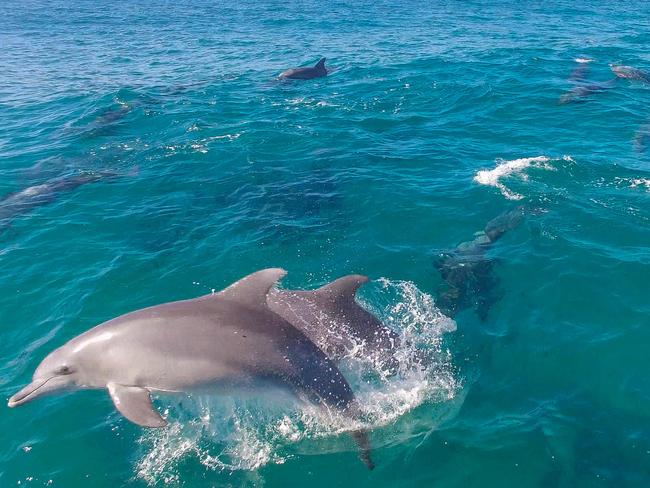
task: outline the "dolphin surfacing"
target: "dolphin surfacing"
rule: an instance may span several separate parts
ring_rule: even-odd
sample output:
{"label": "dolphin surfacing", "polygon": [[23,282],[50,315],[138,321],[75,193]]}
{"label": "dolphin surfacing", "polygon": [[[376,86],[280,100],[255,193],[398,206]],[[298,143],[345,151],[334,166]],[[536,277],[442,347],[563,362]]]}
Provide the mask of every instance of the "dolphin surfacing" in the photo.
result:
{"label": "dolphin surfacing", "polygon": [[[129,420],[144,427],[163,427],[167,422],[152,406],[150,393],[187,392],[218,388],[254,388],[262,383],[287,390],[298,397],[333,409],[350,418],[359,417],[359,407],[349,384],[332,361],[303,333],[269,309],[266,301],[268,292],[286,272],[280,269],[267,269],[251,274],[216,294],[154,306],[126,314],[99,325],[74,338],[48,355],[36,369],[32,382],[9,399],[9,407],[21,405],[44,394],[67,389],[107,389],[116,409]],[[368,437],[363,429],[351,433],[360,448],[360,457],[368,468],[373,468]]]}
{"label": "dolphin surfacing", "polygon": [[325,67],[326,58],[322,58],[312,67],[302,67],[289,69],[283,72],[279,76],[280,79],[298,79],[305,80],[319,77],[323,77],[327,75],[328,71]]}
{"label": "dolphin surfacing", "polygon": [[611,65],[610,68],[617,78],[636,80],[641,81],[646,83],[650,83],[650,73],[631,66],[621,65]]}
{"label": "dolphin surfacing", "polygon": [[393,353],[400,343],[400,336],[355,301],[355,295],[360,286],[369,281],[365,275],[349,275],[340,278],[315,290],[292,290],[273,288],[267,296],[269,308],[300,330],[316,344],[331,359],[337,361],[347,356],[354,357],[360,355],[370,358],[383,369],[396,370],[398,365]]}

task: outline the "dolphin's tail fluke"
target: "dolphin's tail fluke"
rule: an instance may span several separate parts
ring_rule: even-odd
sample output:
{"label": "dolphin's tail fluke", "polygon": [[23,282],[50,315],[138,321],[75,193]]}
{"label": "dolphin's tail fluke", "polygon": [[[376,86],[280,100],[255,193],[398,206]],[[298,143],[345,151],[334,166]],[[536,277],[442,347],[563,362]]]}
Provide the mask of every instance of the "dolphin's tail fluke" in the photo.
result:
{"label": "dolphin's tail fluke", "polygon": [[502,237],[506,232],[515,228],[523,221],[523,219],[527,212],[527,208],[523,205],[520,205],[504,212],[487,223],[484,232],[490,240],[490,242],[494,242]]}
{"label": "dolphin's tail fluke", "polygon": [[359,430],[352,432],[352,436],[355,441],[358,445],[360,450],[359,455],[360,459],[369,470],[374,470],[375,465],[371,458],[370,454],[371,450],[370,443],[368,436],[367,431],[363,430]]}
{"label": "dolphin's tail fluke", "polygon": [[[351,435],[353,439],[358,446],[359,450],[359,458],[369,470],[374,470],[375,465],[371,458],[371,445],[367,429],[360,428],[351,432]],[[354,399],[343,408],[343,413],[351,419],[360,420],[361,416],[361,410],[359,405],[355,399]]]}

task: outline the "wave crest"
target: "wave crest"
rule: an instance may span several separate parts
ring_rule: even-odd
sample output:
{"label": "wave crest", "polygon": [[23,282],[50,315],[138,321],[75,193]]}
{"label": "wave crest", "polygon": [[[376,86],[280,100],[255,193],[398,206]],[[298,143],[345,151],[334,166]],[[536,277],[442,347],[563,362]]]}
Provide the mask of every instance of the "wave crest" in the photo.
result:
{"label": "wave crest", "polygon": [[[537,156],[535,157],[521,158],[513,160],[496,159],[497,165],[491,169],[486,169],[478,171],[474,177],[474,181],[482,185],[495,187],[500,190],[503,196],[510,200],[522,200],[524,196],[509,189],[501,180],[513,176],[518,176],[525,181],[528,177],[525,171],[529,168],[533,168],[554,171],[555,169],[551,162],[560,160],[560,158],[550,158],[546,156]],[[570,156],[563,156],[561,159],[565,161],[573,161]]]}

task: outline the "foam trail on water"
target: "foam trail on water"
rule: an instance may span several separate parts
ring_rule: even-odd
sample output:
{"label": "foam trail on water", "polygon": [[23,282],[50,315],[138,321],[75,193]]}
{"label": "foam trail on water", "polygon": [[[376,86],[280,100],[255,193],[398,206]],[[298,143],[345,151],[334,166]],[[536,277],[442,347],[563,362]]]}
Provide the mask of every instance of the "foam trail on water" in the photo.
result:
{"label": "foam trail on water", "polygon": [[[502,179],[513,176],[518,176],[525,181],[528,178],[525,172],[529,167],[554,171],[556,169],[548,163],[559,159],[552,159],[546,156],[537,156],[535,157],[522,158],[511,160],[496,159],[497,164],[495,168],[480,170],[475,174],[473,180],[482,185],[492,186],[498,188],[505,198],[512,200],[522,200],[524,196],[511,190],[502,183]],[[571,156],[564,156],[562,159],[566,161],[572,161]]]}
{"label": "foam trail on water", "polygon": [[640,187],[644,187],[648,190],[650,190],[650,179],[646,178],[635,178],[631,180],[630,187],[633,188]]}
{"label": "foam trail on water", "polygon": [[[382,371],[370,357],[367,361],[348,358],[339,366],[354,389],[362,410],[362,417],[357,422],[314,405],[301,403],[280,393],[250,396],[198,395],[178,398],[176,403],[170,402],[166,416],[171,423],[166,429],[146,430],[140,440],[143,451],[136,465],[136,476],[149,484],[178,484],[182,464],[189,460],[200,463],[207,471],[251,472],[266,464],[280,464],[297,455],[343,452],[356,452],[357,448],[346,433],[365,428],[372,430],[373,449],[428,432],[444,420],[446,413],[435,418],[428,416],[424,421],[400,422],[401,417],[426,402],[438,405],[452,404],[462,389],[451,354],[444,344],[444,334],[455,331],[455,322],[442,314],[436,307],[432,297],[418,289],[413,283],[383,279],[366,284],[361,302],[389,326],[400,332],[404,342],[396,353],[402,370],[394,376]],[[449,406],[441,409],[448,413]]]}

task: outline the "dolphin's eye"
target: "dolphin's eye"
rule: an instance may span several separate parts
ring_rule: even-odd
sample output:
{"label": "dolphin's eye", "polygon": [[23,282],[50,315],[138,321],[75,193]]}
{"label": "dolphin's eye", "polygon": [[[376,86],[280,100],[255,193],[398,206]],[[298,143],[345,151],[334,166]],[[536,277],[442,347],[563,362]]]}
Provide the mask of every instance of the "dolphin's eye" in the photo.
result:
{"label": "dolphin's eye", "polygon": [[56,370],[56,374],[61,375],[67,375],[72,373],[72,371],[70,367],[65,365]]}

